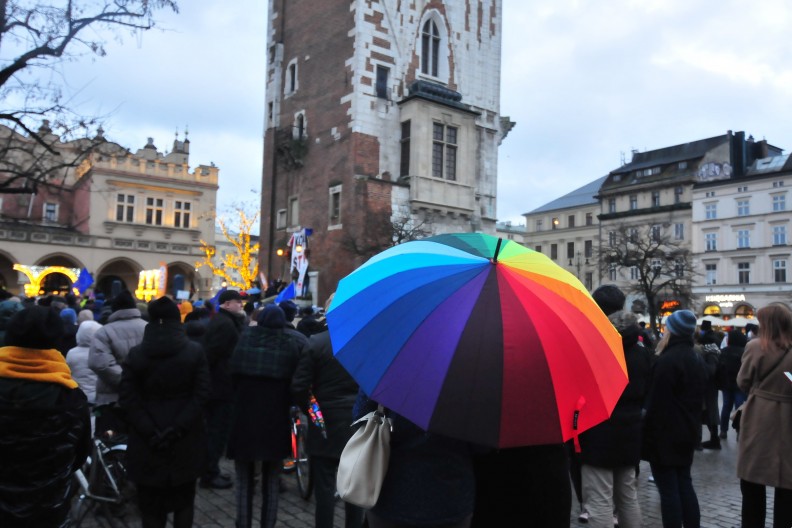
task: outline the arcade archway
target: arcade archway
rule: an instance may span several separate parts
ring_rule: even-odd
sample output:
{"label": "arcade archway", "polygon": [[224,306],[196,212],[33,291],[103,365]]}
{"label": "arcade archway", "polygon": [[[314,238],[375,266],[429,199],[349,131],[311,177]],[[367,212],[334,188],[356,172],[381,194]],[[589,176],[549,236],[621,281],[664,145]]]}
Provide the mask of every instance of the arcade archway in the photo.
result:
{"label": "arcade archway", "polygon": [[94,293],[101,293],[108,299],[113,297],[123,290],[135,291],[138,283],[138,276],[141,269],[139,265],[128,259],[117,259],[106,263],[100,268],[96,274],[97,279],[94,288]]}

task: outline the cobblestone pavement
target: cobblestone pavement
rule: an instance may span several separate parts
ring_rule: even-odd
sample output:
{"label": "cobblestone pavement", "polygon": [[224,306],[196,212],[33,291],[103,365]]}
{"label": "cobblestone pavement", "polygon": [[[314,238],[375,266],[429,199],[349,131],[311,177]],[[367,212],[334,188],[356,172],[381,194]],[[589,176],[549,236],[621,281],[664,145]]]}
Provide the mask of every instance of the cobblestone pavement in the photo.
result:
{"label": "cobblestone pavement", "polygon": [[[729,439],[722,442],[722,451],[702,451],[696,453],[693,468],[693,478],[702,513],[701,528],[738,528],[740,523],[740,508],[741,498],[735,469],[736,461],[736,444],[734,432],[730,431]],[[211,490],[198,488],[196,502],[195,526],[199,528],[233,528],[235,513],[234,490]],[[314,501],[301,499],[297,491],[295,475],[285,474],[283,478],[284,487],[280,499],[277,528],[304,528],[313,526]],[[661,527],[658,493],[654,485],[647,480],[650,474],[648,464],[641,462],[639,480],[639,492],[645,527]],[[123,527],[140,526],[133,507],[123,519],[110,518],[92,513],[81,525],[87,528]],[[344,512],[340,502],[336,509],[336,527],[343,527]],[[575,504],[570,522],[571,527],[585,527],[577,521],[577,504]],[[772,491],[768,491],[768,525],[772,525]],[[233,468],[230,462],[224,461],[223,470],[233,475]],[[254,505],[254,513],[260,509],[260,496]],[[258,526],[258,515],[253,526]]]}

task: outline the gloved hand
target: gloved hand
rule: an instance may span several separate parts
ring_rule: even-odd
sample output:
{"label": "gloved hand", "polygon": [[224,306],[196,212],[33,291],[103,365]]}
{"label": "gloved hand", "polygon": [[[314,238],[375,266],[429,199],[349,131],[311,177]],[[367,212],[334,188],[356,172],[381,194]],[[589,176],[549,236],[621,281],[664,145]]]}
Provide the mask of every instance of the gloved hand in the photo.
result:
{"label": "gloved hand", "polygon": [[183,432],[176,427],[170,426],[161,431],[158,430],[149,442],[150,447],[156,451],[166,450],[173,446],[174,443],[183,436]]}

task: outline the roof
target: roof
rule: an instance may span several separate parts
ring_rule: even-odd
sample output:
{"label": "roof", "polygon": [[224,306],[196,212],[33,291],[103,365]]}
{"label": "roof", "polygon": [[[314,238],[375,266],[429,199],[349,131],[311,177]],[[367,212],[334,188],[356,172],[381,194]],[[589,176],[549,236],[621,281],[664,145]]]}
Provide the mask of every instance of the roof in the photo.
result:
{"label": "roof", "polygon": [[785,169],[789,165],[790,155],[782,155],[778,156],[773,156],[756,160],[752,166],[747,170],[747,175],[765,174],[766,173],[778,172]]}
{"label": "roof", "polygon": [[581,206],[597,204],[598,200],[596,196],[602,184],[608,176],[607,175],[599,178],[561,197],[535,209],[525,214],[529,214]]}
{"label": "roof", "polygon": [[630,163],[628,163],[612,171],[611,174],[626,173],[646,168],[670,164],[700,158],[704,156],[709,151],[729,141],[729,135],[718,136],[686,143],[644,152],[635,152]]}

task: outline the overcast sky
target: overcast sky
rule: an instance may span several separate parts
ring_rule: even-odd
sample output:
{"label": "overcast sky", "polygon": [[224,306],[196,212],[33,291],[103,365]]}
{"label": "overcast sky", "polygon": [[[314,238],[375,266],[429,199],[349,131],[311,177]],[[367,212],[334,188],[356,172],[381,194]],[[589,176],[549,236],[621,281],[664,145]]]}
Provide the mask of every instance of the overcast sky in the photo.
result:
{"label": "overcast sky", "polygon": [[[792,148],[792,54],[788,30],[792,22],[792,4],[785,0],[764,0],[750,4],[733,0],[612,0],[605,2],[578,0],[531,1],[505,0],[502,58],[501,113],[518,123],[499,148],[498,219],[522,223],[522,215],[630,161],[631,149],[650,150],[742,130],[785,150]],[[267,0],[182,0],[180,14],[160,17],[166,32],[149,31],[140,38],[125,37],[122,46],[111,44],[106,58],[84,58],[63,68],[78,103],[90,113],[109,114],[105,136],[134,151],[144,145],[151,136],[160,151],[170,150],[177,129],[181,140],[188,126],[192,167],[213,162],[220,168],[219,210],[228,209],[234,201],[251,199],[261,186]]]}

